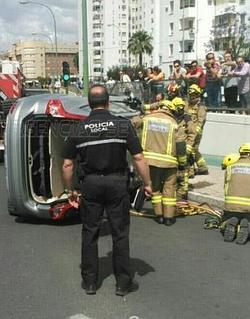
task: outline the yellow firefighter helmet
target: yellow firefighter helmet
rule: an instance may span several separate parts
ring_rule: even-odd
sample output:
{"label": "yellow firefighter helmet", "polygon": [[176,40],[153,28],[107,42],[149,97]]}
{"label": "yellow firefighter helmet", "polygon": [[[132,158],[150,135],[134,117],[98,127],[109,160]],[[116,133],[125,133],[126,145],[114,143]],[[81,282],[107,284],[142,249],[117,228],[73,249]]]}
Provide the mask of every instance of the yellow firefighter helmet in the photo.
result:
{"label": "yellow firefighter helmet", "polygon": [[162,100],[159,105],[161,109],[165,109],[165,110],[167,109],[173,112],[176,111],[176,107],[173,103],[172,101],[168,100]]}
{"label": "yellow firefighter helmet", "polygon": [[240,154],[245,153],[250,153],[250,143],[245,143],[241,145],[239,149],[239,152]]}
{"label": "yellow firefighter helmet", "polygon": [[175,109],[178,110],[183,110],[185,106],[185,103],[183,99],[179,97],[175,97],[172,101],[172,102],[175,106]]}
{"label": "yellow firefighter helmet", "polygon": [[224,169],[238,161],[240,157],[239,154],[233,153],[231,154],[229,154],[224,157],[222,162],[221,164],[221,168]]}
{"label": "yellow firefighter helmet", "polygon": [[202,90],[197,84],[193,84],[189,87],[188,91],[189,95],[192,94],[200,94],[198,95],[202,94]]}

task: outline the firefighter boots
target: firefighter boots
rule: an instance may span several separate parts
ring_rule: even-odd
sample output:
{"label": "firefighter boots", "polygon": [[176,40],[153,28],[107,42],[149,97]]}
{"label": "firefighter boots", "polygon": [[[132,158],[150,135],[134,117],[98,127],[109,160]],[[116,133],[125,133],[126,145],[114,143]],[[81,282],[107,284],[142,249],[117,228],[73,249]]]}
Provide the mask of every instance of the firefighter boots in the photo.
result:
{"label": "firefighter boots", "polygon": [[234,217],[231,217],[230,219],[226,221],[225,225],[224,234],[224,241],[227,242],[231,242],[235,239],[236,235],[237,226],[238,222],[238,218]]}
{"label": "firefighter boots", "polygon": [[242,245],[246,243],[248,239],[249,229],[248,224],[248,220],[245,218],[244,218],[240,221],[240,225],[238,227],[237,235],[236,239],[236,243]]}

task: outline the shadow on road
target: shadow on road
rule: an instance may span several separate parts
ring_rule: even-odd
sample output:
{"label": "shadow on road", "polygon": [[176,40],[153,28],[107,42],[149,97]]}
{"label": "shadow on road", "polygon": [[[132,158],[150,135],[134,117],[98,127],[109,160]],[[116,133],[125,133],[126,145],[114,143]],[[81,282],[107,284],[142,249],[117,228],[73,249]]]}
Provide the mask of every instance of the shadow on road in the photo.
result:
{"label": "shadow on road", "polygon": [[[107,256],[99,258],[99,287],[101,287],[104,280],[113,274],[112,265],[112,252],[108,252]],[[144,261],[140,259],[136,258],[130,258],[132,276],[134,277],[136,275],[141,276],[141,277],[146,275],[151,272],[155,272],[155,269],[150,265]]]}
{"label": "shadow on road", "polygon": [[81,224],[81,220],[79,215],[78,215],[73,216],[73,217],[62,220],[56,221],[52,220],[35,218],[29,217],[16,217],[15,220],[16,223],[20,223],[36,225],[40,225],[57,226],[69,226],[79,224]]}

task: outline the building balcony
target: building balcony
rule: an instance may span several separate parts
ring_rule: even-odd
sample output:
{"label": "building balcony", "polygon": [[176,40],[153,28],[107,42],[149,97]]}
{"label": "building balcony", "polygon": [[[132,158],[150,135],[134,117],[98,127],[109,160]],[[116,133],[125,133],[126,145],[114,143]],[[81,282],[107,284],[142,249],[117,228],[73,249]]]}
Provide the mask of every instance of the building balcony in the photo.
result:
{"label": "building balcony", "polygon": [[[193,29],[185,29],[184,32],[184,39],[187,40],[194,40],[195,38],[195,30]],[[180,31],[182,35],[183,30],[180,30]]]}
{"label": "building balcony", "polygon": [[194,7],[187,7],[189,8],[184,8],[184,13],[182,8],[179,12],[180,16],[184,16],[185,18],[190,17],[196,17],[196,8]]}

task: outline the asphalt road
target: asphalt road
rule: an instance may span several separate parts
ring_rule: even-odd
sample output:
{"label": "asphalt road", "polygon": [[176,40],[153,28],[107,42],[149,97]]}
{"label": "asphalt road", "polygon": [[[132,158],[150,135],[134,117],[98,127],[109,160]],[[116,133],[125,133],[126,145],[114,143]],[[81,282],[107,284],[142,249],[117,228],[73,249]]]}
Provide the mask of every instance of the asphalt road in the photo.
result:
{"label": "asphalt road", "polygon": [[131,217],[131,246],[132,266],[140,289],[123,298],[114,295],[114,278],[111,273],[111,242],[107,227],[104,227],[99,243],[101,287],[95,296],[86,296],[81,287],[80,265],[80,244],[81,226],[77,220],[60,225],[38,221],[21,221],[7,214],[6,189],[4,178],[4,167],[0,165],[1,194],[0,219],[0,319],[130,319],[235,319],[248,318],[250,311],[250,252],[250,243],[240,247],[234,243],[224,243],[218,230],[203,230],[203,217],[188,217],[179,219],[175,225],[169,228],[157,224],[151,219]]}

